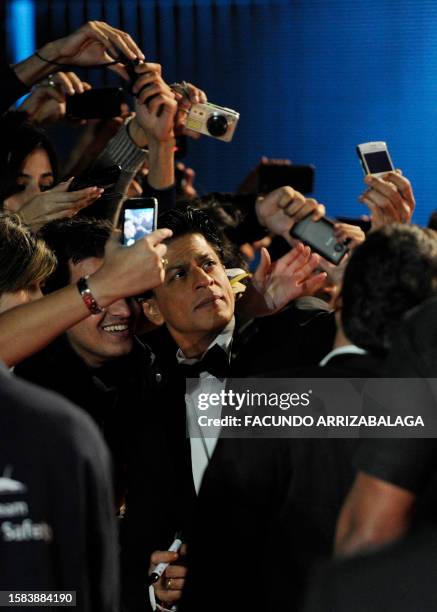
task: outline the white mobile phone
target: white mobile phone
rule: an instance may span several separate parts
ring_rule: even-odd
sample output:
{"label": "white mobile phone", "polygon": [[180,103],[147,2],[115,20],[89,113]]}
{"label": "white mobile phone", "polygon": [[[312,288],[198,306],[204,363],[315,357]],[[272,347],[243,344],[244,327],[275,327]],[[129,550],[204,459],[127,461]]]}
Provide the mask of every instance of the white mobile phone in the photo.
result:
{"label": "white mobile phone", "polygon": [[394,168],[386,143],[381,141],[382,142],[371,142],[359,144],[356,148],[364,173],[378,176],[387,172],[394,170]]}

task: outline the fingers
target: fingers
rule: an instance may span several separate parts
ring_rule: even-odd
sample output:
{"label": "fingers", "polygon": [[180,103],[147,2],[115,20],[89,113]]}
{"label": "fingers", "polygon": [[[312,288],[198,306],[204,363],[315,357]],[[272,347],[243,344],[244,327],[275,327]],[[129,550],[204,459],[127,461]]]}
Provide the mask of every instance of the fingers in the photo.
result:
{"label": "fingers", "polygon": [[312,215],[312,220],[317,221],[326,215],[326,209],[324,205],[319,203],[315,200],[311,200],[315,203],[315,206],[314,211]]}
{"label": "fingers", "polygon": [[278,196],[277,205],[278,207],[284,209],[288,207],[293,204],[297,205],[298,204],[303,205],[305,202],[305,197],[299,192],[288,186],[286,186],[274,191],[267,195],[266,200],[270,196]]}
{"label": "fingers", "polygon": [[207,103],[207,97],[205,92],[194,85],[190,83],[185,83],[185,88],[188,95],[188,99],[190,104]]}
{"label": "fingers", "polygon": [[48,98],[53,99],[62,104],[65,100],[63,93],[59,91],[57,87],[55,87],[48,85],[39,85],[37,89],[33,92],[29,98],[29,102],[31,97],[35,95],[35,99],[41,104]]}
{"label": "fingers", "polygon": [[160,95],[155,95],[153,99],[148,102],[147,107],[150,114],[154,116],[158,116],[164,113],[167,113],[173,117],[174,117],[177,108],[177,104],[175,100],[163,94],[158,94]]}
{"label": "fingers", "polygon": [[276,270],[279,273],[286,270],[291,266],[297,264],[297,268],[306,263],[312,253],[309,247],[305,247],[301,242],[297,242],[293,249],[292,249],[278,260],[275,262]]}
{"label": "fingers", "polygon": [[371,175],[365,177],[364,181],[369,188],[359,197],[359,201],[369,206],[378,206],[384,208],[385,215],[392,221],[406,223],[410,222],[413,213],[415,208],[415,201],[414,196],[410,182],[398,171],[393,171],[378,177]]}
{"label": "fingers", "polygon": [[72,216],[82,208],[88,206],[99,198],[100,198],[104,190],[96,187],[92,187],[76,191],[70,192],[51,190],[42,193],[37,196],[39,202],[42,210],[47,214],[52,214],[62,213],[62,216]]}
{"label": "fingers", "polygon": [[160,563],[171,563],[177,560],[179,555],[177,553],[169,551],[154,551],[151,556],[150,560],[151,564],[156,566]]}
{"label": "fingers", "polygon": [[53,192],[66,192],[68,189],[71,183],[74,179],[74,177],[71,177],[67,180],[61,182],[49,191]]}
{"label": "fingers", "polygon": [[133,60],[138,58],[144,60],[145,56],[130,36],[126,33],[111,26],[104,22],[94,21],[86,23],[82,28],[90,34],[90,36],[98,40],[110,51],[116,56],[119,55],[117,51],[121,51],[126,57]]}
{"label": "fingers", "polygon": [[[185,566],[174,564],[176,565],[169,565],[165,571],[165,574],[166,578],[172,578],[173,582],[175,580],[177,585],[177,580],[180,580],[186,577],[187,573],[187,569]],[[174,585],[172,584],[172,586],[176,586]]]}
{"label": "fingers", "polygon": [[145,61],[136,65],[134,69],[136,73],[140,74],[139,75],[150,72],[157,73],[160,77],[162,73],[162,68],[161,64],[150,62],[145,62]]}
{"label": "fingers", "polygon": [[60,202],[76,202],[83,199],[89,199],[97,197],[102,195],[105,189],[96,187],[89,187],[75,191],[70,192],[65,190],[65,184],[60,184],[64,187],[61,191],[57,191],[57,188],[44,192],[41,197],[46,196],[52,200]]}
{"label": "fingers", "polygon": [[[85,87],[81,80],[75,73],[71,72],[66,73],[62,72],[56,73],[55,81],[57,85],[62,92],[67,95],[81,94],[85,91]],[[87,89],[91,87],[87,84]]]}
{"label": "fingers", "polygon": [[182,590],[173,590],[161,587],[157,587],[155,584],[155,592],[158,599],[165,603],[168,608],[170,604],[174,604],[181,598],[182,594]]}
{"label": "fingers", "polygon": [[336,223],[334,226],[334,234],[338,242],[343,243],[347,241],[349,245],[353,248],[365,240],[365,234],[362,229],[358,226],[342,223]]}
{"label": "fingers", "polygon": [[271,265],[271,260],[270,255],[268,251],[265,247],[262,247],[260,253],[260,261],[258,266],[254,274],[254,280],[257,281],[263,282],[267,276],[269,272]]}
{"label": "fingers", "polygon": [[159,258],[164,258],[167,252],[167,246],[163,244],[160,244],[155,247],[155,251],[157,254]]}
{"label": "fingers", "polygon": [[[133,93],[143,102],[145,101],[140,96],[142,89],[148,86],[150,88],[155,84],[160,85],[162,91],[173,97],[175,97],[169,86],[165,82],[158,71],[149,69],[143,74],[137,78],[132,88]],[[144,66],[149,66],[148,64],[144,64]]]}
{"label": "fingers", "polygon": [[[162,241],[171,237],[173,233],[171,229],[165,228],[160,229],[156,230],[143,239],[148,242],[151,247],[154,247],[160,244]],[[164,246],[166,245],[161,245]]]}
{"label": "fingers", "polygon": [[304,293],[312,295],[320,290],[324,285],[328,276],[326,272],[319,272],[321,273],[311,275],[304,283],[304,287],[303,289]]}
{"label": "fingers", "polygon": [[320,263],[320,258],[318,254],[312,253],[310,257],[307,262],[298,269],[296,271],[294,274],[294,279],[297,284],[301,284],[305,282],[313,273]]}
{"label": "fingers", "polygon": [[284,209],[284,213],[289,216],[293,218],[293,225],[305,218],[312,213],[316,213],[321,214],[317,210],[317,204],[315,200],[307,199],[302,200],[300,197],[296,199],[285,208]]}

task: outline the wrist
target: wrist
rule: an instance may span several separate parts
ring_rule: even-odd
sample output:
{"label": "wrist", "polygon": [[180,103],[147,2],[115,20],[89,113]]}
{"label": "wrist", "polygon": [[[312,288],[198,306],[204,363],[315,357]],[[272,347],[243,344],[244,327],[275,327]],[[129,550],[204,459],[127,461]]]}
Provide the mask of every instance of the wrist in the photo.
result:
{"label": "wrist", "polygon": [[114,284],[108,281],[107,274],[103,273],[102,274],[101,269],[88,277],[87,282],[90,291],[98,305],[102,308],[105,308],[111,304],[119,298],[118,294],[114,292]]}
{"label": "wrist", "polygon": [[165,153],[169,153],[173,154],[176,143],[174,136],[169,137],[169,139],[165,140],[158,139],[149,136],[148,143],[149,155],[154,152]]}
{"label": "wrist", "polygon": [[140,125],[135,116],[127,124],[127,133],[131,140],[137,147],[141,148],[145,148],[148,144],[148,139],[146,134],[144,130]]}
{"label": "wrist", "polygon": [[[54,42],[49,42],[42,47],[38,50],[38,54],[48,62],[56,61],[57,62],[61,59],[58,51]],[[53,68],[50,68],[50,71],[53,72]]]}
{"label": "wrist", "polygon": [[29,88],[37,82],[52,72],[54,67],[49,63],[43,61],[34,54],[25,60],[14,65],[13,70],[20,81]]}

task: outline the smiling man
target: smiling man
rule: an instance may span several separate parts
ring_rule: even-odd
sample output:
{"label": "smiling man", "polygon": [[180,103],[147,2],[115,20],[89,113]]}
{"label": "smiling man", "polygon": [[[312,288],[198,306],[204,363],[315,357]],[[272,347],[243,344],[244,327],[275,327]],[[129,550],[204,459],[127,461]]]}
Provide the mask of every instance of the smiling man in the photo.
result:
{"label": "smiling man", "polygon": [[[119,503],[122,498],[125,446],[125,427],[135,421],[140,407],[147,405],[146,395],[157,381],[152,366],[153,357],[149,349],[133,335],[140,308],[136,300],[129,298],[116,301],[102,312],[91,315],[71,328],[46,348],[17,366],[16,373],[20,376],[63,395],[88,412],[100,427],[112,452],[116,474],[115,484]],[[105,246],[111,231],[111,225],[105,222],[82,218],[51,222],[43,229],[43,238],[55,253],[59,264],[46,283],[45,291],[49,293],[94,273],[102,266]]]}

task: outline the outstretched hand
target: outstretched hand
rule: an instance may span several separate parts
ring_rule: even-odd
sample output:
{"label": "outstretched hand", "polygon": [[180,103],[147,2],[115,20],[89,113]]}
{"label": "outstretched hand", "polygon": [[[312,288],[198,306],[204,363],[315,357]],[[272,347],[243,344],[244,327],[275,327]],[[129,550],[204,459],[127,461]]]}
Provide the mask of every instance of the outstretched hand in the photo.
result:
{"label": "outstretched hand", "polygon": [[272,264],[269,253],[265,247],[261,248],[261,261],[246,292],[238,303],[239,309],[245,317],[250,318],[270,315],[278,312],[293,300],[304,295],[313,295],[324,283],[326,279],[326,272],[314,273],[320,264],[320,257],[316,254],[311,253],[310,249],[299,242],[295,248]]}

